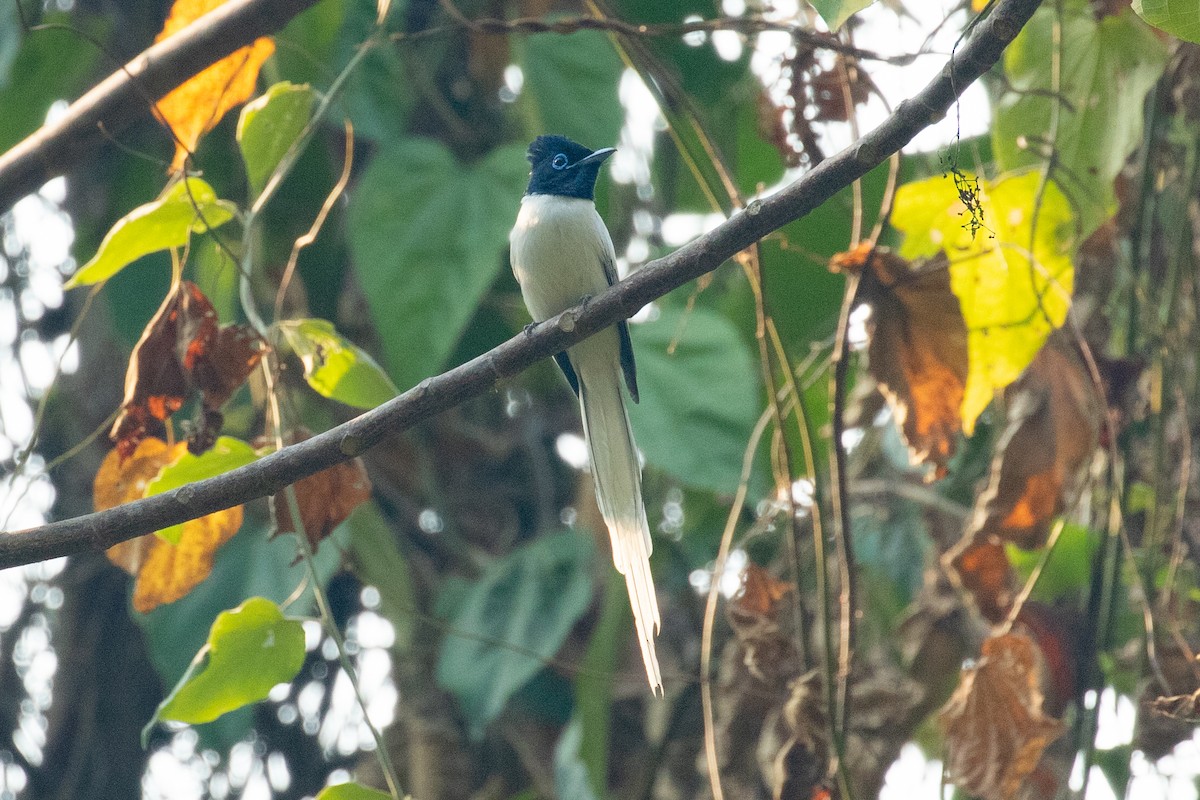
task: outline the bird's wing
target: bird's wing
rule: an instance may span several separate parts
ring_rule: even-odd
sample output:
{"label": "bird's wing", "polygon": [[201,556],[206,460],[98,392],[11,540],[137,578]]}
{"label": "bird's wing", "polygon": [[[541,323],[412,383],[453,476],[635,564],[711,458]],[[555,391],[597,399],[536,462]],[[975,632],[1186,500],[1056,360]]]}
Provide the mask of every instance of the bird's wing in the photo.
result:
{"label": "bird's wing", "polygon": [[[639,394],[637,385],[636,364],[627,322],[622,319],[617,325],[620,349],[620,362],[629,394],[634,403],[639,403]],[[606,234],[602,241],[607,243],[607,248],[603,249],[600,255],[605,277],[609,286],[614,285],[618,280],[618,276],[615,263],[615,252],[610,239]]]}

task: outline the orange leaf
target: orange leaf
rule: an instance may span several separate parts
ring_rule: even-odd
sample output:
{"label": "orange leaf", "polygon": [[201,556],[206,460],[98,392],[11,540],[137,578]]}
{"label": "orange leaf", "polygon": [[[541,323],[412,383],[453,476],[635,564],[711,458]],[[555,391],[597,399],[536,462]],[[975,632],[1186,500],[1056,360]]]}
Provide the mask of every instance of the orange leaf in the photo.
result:
{"label": "orange leaf", "polygon": [[941,712],[940,718],[946,733],[945,769],[950,779],[968,794],[988,800],[1011,800],[1017,796],[1026,778],[1035,771],[1044,749],[1063,732],[1063,722],[1044,715],[1039,684],[1040,658],[1036,645],[1020,633],[991,637],[984,642],[981,657],[974,667],[967,670],[960,685]]}
{"label": "orange leaf", "polygon": [[[179,170],[202,136],[213,128],[227,112],[252,96],[261,66],[274,52],[274,42],[268,37],[263,37],[210,66],[175,89],[156,104],[158,112],[177,138],[175,155],[171,167],[172,171]],[[160,34],[155,39],[160,41],[183,29],[204,15],[223,4],[226,0],[176,0]]]}
{"label": "orange leaf", "polygon": [[1008,408],[1006,426],[998,442],[988,485],[979,498],[969,535],[977,539],[990,535],[1028,549],[1044,546],[1054,520],[1071,504],[1079,490],[1080,481],[1097,445],[1101,415],[1088,375],[1061,334],[1053,335],[1026,371],[1004,394]]}
{"label": "orange leaf", "polygon": [[[355,458],[296,481],[295,492],[304,531],[314,552],[322,541],[362,503],[370,499],[372,486],[361,458]],[[280,491],[272,499],[278,534],[295,531],[285,491]],[[310,437],[306,431],[301,434],[295,433],[288,439],[293,443]]]}
{"label": "orange leaf", "polygon": [[[106,551],[110,560],[137,578],[133,598],[134,609],[143,613],[181,598],[210,574],[216,550],[239,530],[243,517],[242,506],[238,506],[184,523],[179,545],[172,545],[152,533],[116,545]],[[94,483],[94,504],[97,511],[142,498],[146,487],[164,466],[173,462],[183,455],[186,445],[182,442],[171,448],[158,438],[146,438],[139,442],[128,458],[122,458],[117,448],[109,452],[97,473]]]}
{"label": "orange leaf", "polygon": [[947,553],[944,558],[951,568],[950,572],[959,579],[963,587],[973,598],[982,616],[990,622],[998,624],[1006,618],[1014,598],[1013,587],[1015,576],[1003,546],[986,538],[965,537],[957,546]]}
{"label": "orange leaf", "polygon": [[862,270],[872,246],[867,242],[852,251],[836,255],[829,264],[834,271],[862,271],[861,296],[871,305],[873,326],[869,351],[869,369],[889,403],[911,452],[912,462],[933,464],[939,476],[944,474],[962,426],[961,408],[968,370],[967,332],[957,297],[951,292],[949,271],[944,252],[927,262],[909,262],[885,248],[874,248],[869,270]]}
{"label": "orange leaf", "polygon": [[239,505],[184,523],[181,538],[177,545],[173,545],[152,534],[148,538],[153,539],[148,546],[148,552],[139,572],[133,596],[133,608],[142,613],[147,613],[160,605],[173,602],[185,596],[210,574],[217,549],[236,534],[243,522],[243,508]]}
{"label": "orange leaf", "polygon": [[793,589],[792,584],[776,579],[771,573],[754,563],[749,563],[744,572],[742,586],[738,593],[731,600],[731,613],[773,620],[777,617],[779,603]]}

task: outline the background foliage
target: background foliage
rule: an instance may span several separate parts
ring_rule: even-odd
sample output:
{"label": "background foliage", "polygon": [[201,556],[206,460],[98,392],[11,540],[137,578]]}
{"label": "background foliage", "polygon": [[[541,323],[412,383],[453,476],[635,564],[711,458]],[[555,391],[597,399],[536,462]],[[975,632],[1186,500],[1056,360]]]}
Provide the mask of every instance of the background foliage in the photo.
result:
{"label": "background foliage", "polygon": [[[0,624],[0,796],[31,798],[177,796],[380,797],[371,787],[417,798],[876,797],[894,763],[940,761],[961,797],[1051,797],[1092,784],[1154,792],[1196,780],[1158,758],[1192,753],[1200,686],[1194,443],[1200,205],[1200,50],[1184,3],[1047,1],[986,80],[989,129],[926,154],[904,154],[712,274],[648,307],[631,325],[643,402],[629,410],[644,459],[667,697],[652,698],[641,675],[625,600],[581,459],[576,400],[549,363],[279,495],[95,553],[8,573]],[[876,75],[922,45],[877,34],[911,27],[904,4],[827,0],[806,5],[667,0],[598,3],[323,0],[278,31],[194,79],[89,159],[0,218],[0,418],[5,530],[107,507],[219,474],[344,420],[520,333],[528,319],[507,263],[507,238],[526,180],[525,143],[546,131],[621,150],[596,193],[625,270],[636,269],[841,148],[884,107]],[[217,3],[81,0],[69,5],[8,0],[0,11],[0,152],[12,146],[113,69]],[[947,6],[937,50],[990,9]],[[1100,708],[1137,712],[1097,739]]]}

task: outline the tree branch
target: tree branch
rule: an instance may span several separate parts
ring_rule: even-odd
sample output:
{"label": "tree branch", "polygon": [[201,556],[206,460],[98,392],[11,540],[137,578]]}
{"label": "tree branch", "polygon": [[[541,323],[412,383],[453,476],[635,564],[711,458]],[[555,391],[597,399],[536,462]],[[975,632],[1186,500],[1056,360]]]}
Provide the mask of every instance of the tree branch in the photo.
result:
{"label": "tree branch", "polygon": [[648,265],[585,304],[566,311],[462,365],[425,381],[393,400],[350,421],[229,473],[107,510],[0,537],[0,569],[79,552],[89,547],[104,549],[122,541],[278,492],[290,483],[358,455],[393,434],[491,389],[496,383],[618,321],[630,317],[647,303],[718,267],[746,247],[789,222],[800,219],[908,143],[919,132],[943,116],[962,91],[999,60],[1002,53],[1037,8],[1042,0],[1000,0],[989,17],[976,27],[973,35],[929,85],[913,98],[902,103],[884,123],[843,152],[828,159],[774,196],[753,202],[713,231]]}
{"label": "tree branch", "polygon": [[[62,174],[99,147],[102,142],[149,113],[151,104],[197,73],[236,50],[278,30],[299,13],[316,4],[317,0],[230,0],[194,24],[147,49],[74,102],[54,124],[45,125],[0,157],[0,212],[9,209],[20,198],[38,189],[45,182]],[[18,76],[17,80],[32,80],[35,76]]]}

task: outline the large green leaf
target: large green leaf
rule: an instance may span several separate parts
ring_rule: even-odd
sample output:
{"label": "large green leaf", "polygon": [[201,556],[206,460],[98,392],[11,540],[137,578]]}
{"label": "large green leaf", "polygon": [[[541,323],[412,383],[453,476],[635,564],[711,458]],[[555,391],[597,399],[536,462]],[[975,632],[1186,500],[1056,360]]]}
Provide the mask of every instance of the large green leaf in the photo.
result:
{"label": "large green leaf", "polygon": [[588,534],[574,530],[542,536],[494,564],[458,600],[437,665],[437,683],[458,697],[465,717],[474,735],[481,735],[487,724],[503,709],[508,699],[544,667],[543,660],[553,658],[573,626],[588,607],[592,594],[591,568],[595,544]]}
{"label": "large green leaf", "polygon": [[628,405],[638,444],[649,463],[668,472],[689,485],[730,493],[737,491],[744,451],[761,408],[759,377],[752,357],[737,330],[723,317],[699,306],[689,312],[666,307],[655,321],[631,326],[639,374],[641,403]]}
{"label": "large green leaf", "polygon": [[1116,204],[1113,181],[1142,138],[1144,97],[1162,73],[1169,53],[1165,44],[1130,11],[1097,19],[1090,2],[1070,0],[1063,4],[1059,100],[1053,100],[1052,55],[1054,48],[1055,4],[1044,4],[1005,53],[1004,70],[1012,91],[1002,93],[997,103],[993,137],[995,156],[1002,171],[1044,163],[1050,130],[1052,103],[1059,102],[1059,121],[1055,143],[1058,167],[1053,175],[1078,211],[1085,236],[1113,214]]}
{"label": "large green leaf", "polygon": [[239,117],[236,134],[246,168],[247,176],[253,195],[260,194],[270,176],[294,142],[298,139],[310,119],[317,96],[310,86],[279,82],[244,107]]}
{"label": "large green leaf", "polygon": [[380,596],[379,612],[391,622],[394,632],[393,650],[403,651],[410,646],[417,626],[413,610],[420,607],[417,597],[417,588],[406,558],[399,548],[397,531],[388,523],[374,501],[357,505],[344,525],[348,532],[349,548],[345,554],[355,576],[364,584],[376,586]]}
{"label": "large green leaf", "polygon": [[[194,482],[218,476],[255,461],[259,456],[250,445],[233,437],[220,436],[211,449],[200,455],[186,453],[177,461],[162,468],[157,477],[147,484],[145,493],[147,497],[163,493]],[[158,531],[157,535],[172,544],[178,544],[182,536],[183,524],[178,524]]]}
{"label": "large green leaf", "polygon": [[831,31],[836,31],[854,14],[872,4],[876,0],[811,0],[812,5],[816,9]]}
{"label": "large green leaf", "polygon": [[1194,0],[1133,0],[1132,7],[1145,21],[1181,39],[1195,43],[1200,43],[1200,8]]}
{"label": "large green leaf", "polygon": [[[6,0],[0,20],[0,110],[0,153],[4,152],[32,133],[44,123],[51,105],[57,101],[75,98],[86,87],[100,52],[94,47],[80,41],[80,33],[65,26],[81,25],[80,18],[67,14],[48,14],[36,21],[46,25],[59,24],[65,28],[48,27],[22,35],[19,20],[15,14],[16,0]],[[87,34],[103,39],[102,31],[92,28]]]}
{"label": "large green leaf", "polygon": [[278,326],[291,347],[303,364],[306,382],[319,394],[357,408],[373,408],[395,397],[399,392],[386,373],[367,353],[339,334],[329,321],[317,319],[304,319],[281,322]]}
{"label": "large green leaf", "polygon": [[368,166],[353,196],[349,211],[349,237],[354,260],[375,323],[383,340],[389,370],[402,390],[441,369],[485,293],[502,268],[508,237],[528,175],[524,146],[505,146],[473,164],[462,164],[441,143],[420,138],[403,140],[380,152]]}
{"label": "large green leaf", "polygon": [[247,600],[235,609],[219,614],[212,626],[206,645],[197,654],[191,667],[160,706],[146,729],[161,720],[202,723],[211,721],[225,713],[264,699],[275,684],[292,681],[305,660],[305,637],[302,622],[284,617],[279,607],[265,598],[255,597]]}
{"label": "large green leaf", "polygon": [[521,103],[527,115],[528,128],[533,134],[546,133],[562,134],[595,149],[615,145],[625,115],[616,95],[624,67],[605,34],[595,31],[580,31],[567,36],[552,34],[532,36],[521,40],[520,61],[524,76],[524,86]]}
{"label": "large green leaf", "polygon": [[[405,135],[407,117],[415,97],[421,96],[413,89],[414,79],[406,73],[400,47],[406,48],[409,57],[424,71],[437,63],[437,59],[426,59],[417,42],[400,46],[375,46],[347,78],[339,107],[344,108],[354,126],[356,135],[382,144],[400,139]],[[335,74],[343,68],[360,46],[374,32],[377,9],[376,0],[342,0],[343,11],[330,74]],[[393,30],[410,24],[403,20],[407,3],[392,3],[389,18]],[[319,3],[314,10],[328,4]],[[298,17],[308,16],[312,11]]]}
{"label": "large green leaf", "polygon": [[1015,380],[1034,358],[1051,332],[1064,323],[1074,286],[1075,218],[1067,199],[1053,181],[1042,184],[1040,173],[1028,171],[991,183],[981,180],[977,196],[983,228],[973,231],[956,187],[949,179],[936,177],[902,186],[897,193],[891,223],[906,235],[900,253],[908,258],[928,257],[943,249],[950,261],[951,289],[958,298],[968,333],[968,376],[961,408],[964,431],[970,436],[976,420],[996,392]]}
{"label": "large green leaf", "polygon": [[[262,596],[280,604],[290,602],[289,611],[294,614],[307,614],[313,607],[312,591],[307,586],[306,566],[298,561],[294,536],[268,539],[265,520],[248,518],[241,531],[217,552],[210,578],[193,589],[186,597],[146,614],[133,615],[144,632],[147,649],[156,670],[165,686],[174,686],[189,667],[192,657],[204,644],[213,621],[220,612],[236,606],[249,597]],[[254,720],[249,709],[240,709],[198,728],[204,746],[223,752],[242,739]],[[340,566],[343,551],[347,545],[347,526],[343,525],[332,535],[338,546],[321,548],[314,557],[320,580],[324,586]],[[294,596],[301,587],[303,591],[298,601]]]}
{"label": "large green leaf", "polygon": [[67,288],[98,283],[106,280],[137,259],[150,253],[187,244],[190,235],[218,227],[233,218],[237,210],[234,204],[218,198],[212,187],[199,178],[188,178],[175,184],[160,198],[138,207],[120,219],[105,236],[95,256],[78,270],[66,284]]}

